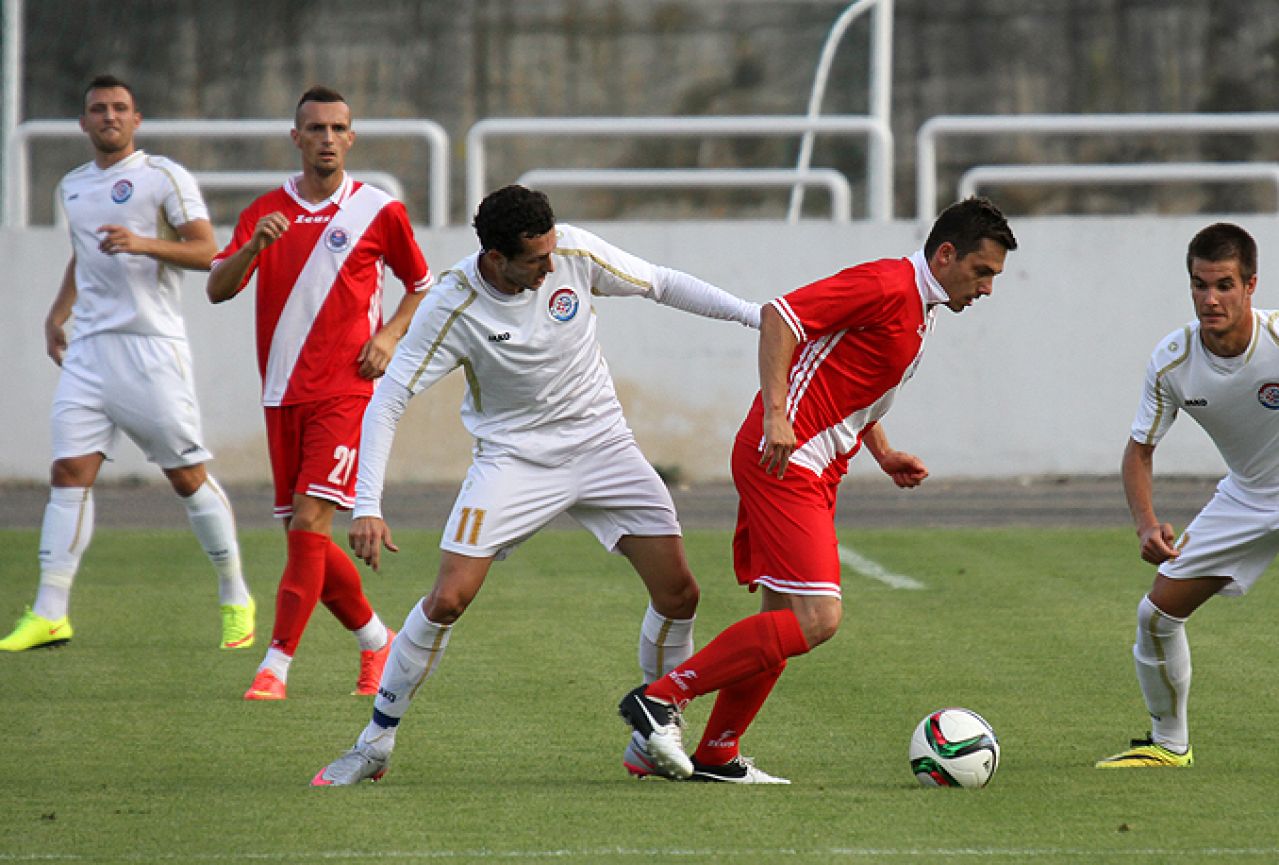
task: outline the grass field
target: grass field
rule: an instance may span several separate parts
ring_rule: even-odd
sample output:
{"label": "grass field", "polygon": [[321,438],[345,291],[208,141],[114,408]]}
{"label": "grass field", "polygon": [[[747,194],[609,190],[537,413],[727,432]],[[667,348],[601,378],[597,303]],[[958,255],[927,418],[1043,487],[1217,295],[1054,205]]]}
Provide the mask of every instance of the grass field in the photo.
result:
{"label": "grass field", "polygon": [[[744,745],[765,770],[792,778],[793,786],[752,788],[630,780],[619,764],[627,733],[613,707],[636,679],[635,641],[645,596],[622,559],[605,555],[583,532],[545,533],[497,567],[404,724],[391,770],[381,784],[318,791],[307,784],[316,770],[347,747],[368,718],[370,700],[349,696],[357,665],[355,644],[324,610],[318,609],[295,661],[286,702],[260,705],[240,700],[263,650],[219,653],[213,578],[191,535],[183,532],[99,532],[81,570],[73,602],[74,643],[64,649],[0,657],[4,715],[0,807],[0,862],[349,862],[394,863],[542,861],[583,863],[1070,862],[1271,862],[1279,860],[1271,720],[1279,709],[1276,586],[1266,580],[1244,601],[1214,601],[1189,627],[1197,672],[1191,719],[1199,765],[1190,771],[1100,772],[1091,763],[1146,729],[1129,657],[1135,605],[1150,578],[1129,531],[1009,530],[847,532],[842,541],[890,570],[922,581],[923,591],[901,590],[846,572],[844,629],[832,642],[792,664]],[[920,789],[908,771],[905,748],[914,725],[928,710],[945,705],[968,705],[992,721],[1003,746],[1003,762],[990,787],[979,791]],[[689,532],[690,558],[703,586],[698,645],[755,606],[728,574],[727,532]],[[401,554],[367,583],[371,598],[393,627],[429,584],[436,561],[434,536],[400,531]],[[35,532],[0,532],[0,615],[15,618],[34,591]],[[244,560],[261,603],[258,627],[267,633],[283,538],[274,530],[243,534]],[[694,740],[710,704],[694,704],[688,715]]]}

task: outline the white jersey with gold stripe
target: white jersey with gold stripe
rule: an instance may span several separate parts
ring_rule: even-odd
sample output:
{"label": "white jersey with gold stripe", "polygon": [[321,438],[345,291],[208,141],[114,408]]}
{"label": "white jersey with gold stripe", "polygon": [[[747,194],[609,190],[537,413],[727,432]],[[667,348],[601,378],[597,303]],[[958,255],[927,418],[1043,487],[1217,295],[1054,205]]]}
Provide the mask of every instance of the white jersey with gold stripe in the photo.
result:
{"label": "white jersey with gold stripe", "polygon": [[137,150],[125,159],[103,170],[92,161],[66,174],[59,185],[59,199],[67,217],[75,260],[76,301],[73,309],[75,338],[97,333],[112,332],[185,339],[185,328],[180,312],[181,269],[144,255],[106,253],[98,249],[103,225],[122,225],[141,237],[177,240],[176,227],[197,219],[208,219],[208,211],[195,181],[185,169],[173,161]]}
{"label": "white jersey with gold stripe", "polygon": [[1274,508],[1279,491],[1279,311],[1253,309],[1253,335],[1247,349],[1240,356],[1225,358],[1212,354],[1203,345],[1197,320],[1166,336],[1155,349],[1148,366],[1141,402],[1131,430],[1132,438],[1140,444],[1157,445],[1181,410],[1187,412],[1212,439],[1230,471],[1223,484],[1244,501],[1266,500],[1265,507]]}
{"label": "white jersey with gold stripe", "polygon": [[587,231],[559,223],[553,270],[539,288],[508,296],[489,286],[480,275],[478,252],[442,274],[420,306],[385,375],[416,395],[457,367],[464,369],[468,385],[461,412],[463,423],[475,439],[477,452],[485,455],[510,454],[544,465],[560,465],[586,446],[601,446],[630,434],[606,362],[596,338],[594,296],[642,296],[700,314],[758,327],[759,307],[683,273],[655,265],[615,247]]}

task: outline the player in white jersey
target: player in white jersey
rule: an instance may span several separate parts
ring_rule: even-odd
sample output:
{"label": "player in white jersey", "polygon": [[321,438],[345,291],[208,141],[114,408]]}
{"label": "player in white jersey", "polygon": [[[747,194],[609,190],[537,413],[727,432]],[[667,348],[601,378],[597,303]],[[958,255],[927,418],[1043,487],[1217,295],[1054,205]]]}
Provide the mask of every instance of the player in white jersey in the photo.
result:
{"label": "player in white jersey", "polygon": [[[314,776],[315,786],[345,785],[382,777],[399,724],[420,683],[438,666],[453,626],[480,589],[492,564],[563,512],[572,515],[606,547],[627,557],[647,587],[651,600],[641,625],[639,659],[646,682],[662,675],[691,654],[693,618],[700,592],[685,558],[679,523],[668,490],[640,452],[625,420],[595,334],[592,296],[641,296],[693,313],[758,328],[760,308],[687,274],[648,263],[570,225],[558,225],[544,194],[510,185],[484,198],[474,222],[482,249],[441,276],[419,308],[366,412],[351,542],[357,556],[376,569],[382,547],[397,550],[380,511],[385,469],[394,432],[409,399],[460,366],[466,371],[468,390],[462,408],[462,421],[475,438],[474,460],[445,527],[440,568],[434,587],[410,613],[392,645],[370,721],[353,748]],[[632,741],[625,758],[628,764],[647,760]]]}
{"label": "player in white jersey", "polygon": [[[1188,767],[1194,764],[1186,717],[1192,666],[1184,622],[1213,595],[1243,595],[1279,553],[1279,311],[1253,309],[1258,249],[1252,237],[1239,226],[1220,222],[1201,230],[1188,245],[1187,261],[1196,320],[1162,339],[1149,362],[1142,399],[1122,461],[1123,484],[1141,543],[1141,558],[1159,567],[1152,588],[1139,604],[1137,634],[1133,649],[1137,678],[1153,724],[1148,738],[1133,740],[1129,749],[1097,762],[1099,768]],[[1188,413],[1211,437],[1229,469],[1214,496],[1178,538],[1170,524],[1160,521],[1153,506],[1153,453],[1180,410]]]}
{"label": "player in white jersey", "polygon": [[[69,223],[73,253],[45,323],[47,353],[62,369],[53,401],[51,491],[41,530],[39,586],[35,602],[20,618],[13,632],[0,641],[0,651],[16,651],[64,644],[73,636],[68,617],[70,589],[94,526],[93,485],[120,432],[132,439],[163,472],[185,505],[190,523],[218,575],[222,649],[245,648],[254,641],[254,604],[243,579],[232,509],[225,495],[203,464],[212,457],[203,444],[188,342],[178,306],[182,269],[208,270],[216,245],[204,202],[192,177],[178,164],[135,148],[134,135],[141,120],[131,88],[115,77],[99,75],[86,88],[80,123],[94,150],[94,160],[65,175],[59,195]],[[74,317],[74,334],[68,342],[65,325]]]}

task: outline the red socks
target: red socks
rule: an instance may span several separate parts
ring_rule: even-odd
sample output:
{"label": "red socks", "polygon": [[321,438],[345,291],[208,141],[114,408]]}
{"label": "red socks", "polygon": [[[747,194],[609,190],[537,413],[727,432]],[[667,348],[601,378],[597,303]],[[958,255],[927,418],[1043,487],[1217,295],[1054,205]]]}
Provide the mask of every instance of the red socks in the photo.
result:
{"label": "red socks", "polygon": [[702,649],[666,676],[659,679],[649,686],[646,692],[648,696],[674,704],[681,705],[694,698],[726,687],[779,667],[790,657],[808,652],[809,648],[797,618],[790,609],[759,613],[742,620],[727,628]]}
{"label": "red socks", "polygon": [[726,687],[719,691],[702,739],[693,756],[695,760],[707,765],[716,766],[726,764],[739,754],[738,742],[763,705],[786,666],[786,661],[776,667]]}
{"label": "red socks", "polygon": [[287,559],[278,590],[271,646],[291,656],[295,654],[298,644],[321,593],[324,583],[327,548],[332,541],[327,535],[303,531],[288,531],[287,536]]}
{"label": "red socks", "polygon": [[355,631],[369,623],[374,612],[363,591],[359,571],[354,563],[339,546],[330,539],[325,560],[324,583],[320,600],[347,630]]}
{"label": "red socks", "polygon": [[291,656],[295,654],[300,640],[317,602],[321,601],[348,630],[355,631],[369,622],[374,613],[364,594],[359,574],[354,564],[327,534],[295,530],[287,532],[288,556],[277,594],[275,621],[271,645]]}
{"label": "red socks", "polygon": [[790,609],[759,613],[742,620],[724,630],[706,646],[666,676],[651,684],[645,694],[680,706],[698,696],[715,691],[719,694],[694,759],[709,765],[723,765],[739,755],[738,742],[763,705],[786,666],[786,659],[807,652],[809,647],[797,618]]}

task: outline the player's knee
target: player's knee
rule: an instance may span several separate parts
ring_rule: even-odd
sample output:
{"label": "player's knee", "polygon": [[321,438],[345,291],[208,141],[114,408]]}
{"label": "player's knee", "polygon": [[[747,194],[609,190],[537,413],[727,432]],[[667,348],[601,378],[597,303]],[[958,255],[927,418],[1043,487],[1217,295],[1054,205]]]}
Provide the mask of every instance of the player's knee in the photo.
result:
{"label": "player's knee", "polygon": [[842,606],[837,604],[821,606],[807,611],[805,615],[799,615],[801,627],[810,650],[832,638],[838,631],[842,618]]}
{"label": "player's knee", "polygon": [[654,609],[666,618],[685,619],[690,618],[695,614],[700,598],[700,589],[693,575],[689,572],[686,577],[651,593],[651,598]]}
{"label": "player's knee", "polygon": [[430,621],[439,625],[452,625],[463,615],[474,596],[448,587],[437,586],[427,597],[423,605],[424,612]]}

